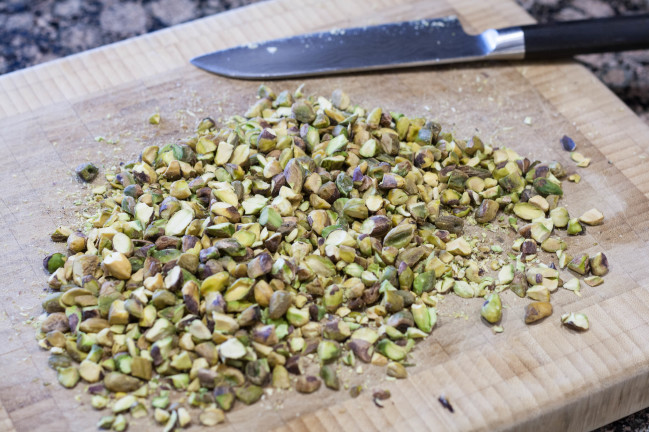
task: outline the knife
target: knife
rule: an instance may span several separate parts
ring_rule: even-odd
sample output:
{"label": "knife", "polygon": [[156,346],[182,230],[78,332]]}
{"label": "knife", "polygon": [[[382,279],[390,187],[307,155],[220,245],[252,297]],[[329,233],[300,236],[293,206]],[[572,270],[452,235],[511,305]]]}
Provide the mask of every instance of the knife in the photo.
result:
{"label": "knife", "polygon": [[426,19],[381,25],[334,30],[250,44],[218,51],[193,58],[190,63],[207,71],[233,78],[248,79],[272,79],[309,76],[382,69],[389,69],[473,61],[515,59],[547,59],[564,58],[580,54],[649,48],[649,14],[620,17],[530,25],[487,30],[481,34],[471,35],[464,31],[457,17]]}

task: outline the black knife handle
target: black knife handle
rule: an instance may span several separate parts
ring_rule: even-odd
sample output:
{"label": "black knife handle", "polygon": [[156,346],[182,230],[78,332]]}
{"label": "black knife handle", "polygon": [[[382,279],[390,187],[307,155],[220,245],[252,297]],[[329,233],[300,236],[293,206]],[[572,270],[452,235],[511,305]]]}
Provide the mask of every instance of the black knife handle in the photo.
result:
{"label": "black knife handle", "polygon": [[649,48],[649,15],[628,16],[596,19],[578,21],[559,22],[553,23],[522,26],[525,42],[525,59],[542,59],[562,57],[570,57],[574,55],[640,49]]}

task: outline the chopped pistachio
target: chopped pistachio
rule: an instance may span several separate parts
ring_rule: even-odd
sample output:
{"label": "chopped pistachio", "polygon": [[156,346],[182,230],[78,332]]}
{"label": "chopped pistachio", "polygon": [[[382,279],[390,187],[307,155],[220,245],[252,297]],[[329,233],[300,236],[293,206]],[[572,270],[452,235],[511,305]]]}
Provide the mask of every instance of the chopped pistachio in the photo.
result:
{"label": "chopped pistachio", "polygon": [[228,359],[239,359],[245,356],[247,351],[245,347],[238,339],[234,338],[229,338],[219,346],[219,355],[223,360]]}
{"label": "chopped pistachio", "polygon": [[338,343],[334,341],[328,340],[323,340],[318,344],[317,353],[319,358],[322,363],[327,363],[337,359],[340,355],[340,347]]}
{"label": "chopped pistachio", "polygon": [[581,181],[581,177],[579,174],[575,173],[568,176],[568,180],[575,183],[579,183]]}
{"label": "chopped pistachio", "polygon": [[65,226],[60,226],[55,229],[55,230],[50,236],[51,240],[55,242],[66,242],[69,236],[73,233],[71,229],[69,227]]}
{"label": "chopped pistachio", "polygon": [[389,231],[385,236],[383,242],[383,246],[390,246],[394,247],[398,249],[404,247],[409,244],[412,239],[414,235],[414,226],[410,224],[401,224],[394,228]]}
{"label": "chopped pistachio", "polygon": [[555,195],[562,196],[563,192],[560,185],[549,180],[544,178],[536,178],[533,183],[535,190],[540,194],[545,197],[549,195]]}
{"label": "chopped pistachio", "polygon": [[586,315],[581,313],[574,313],[566,313],[561,316],[561,320],[564,325],[575,330],[584,331],[589,330],[589,323],[588,319]]}
{"label": "chopped pistachio", "polygon": [[202,425],[210,427],[210,426],[214,426],[225,421],[225,417],[224,412],[220,409],[212,407],[208,407],[203,410],[200,415],[199,419]]}
{"label": "chopped pistachio", "polygon": [[78,382],[80,377],[78,369],[74,365],[69,367],[63,368],[58,369],[58,374],[57,378],[60,384],[64,387],[69,388],[73,388]]}
{"label": "chopped pistachio", "polygon": [[398,362],[404,360],[406,356],[406,351],[400,346],[388,339],[382,339],[377,343],[376,348],[377,351],[386,357],[394,361]]}
{"label": "chopped pistachio", "polygon": [[389,362],[387,366],[387,375],[399,379],[404,379],[408,377],[407,369],[400,363],[394,362]]}
{"label": "chopped pistachio", "polygon": [[43,267],[51,274],[60,268],[64,266],[66,259],[65,255],[60,253],[55,253],[47,256],[43,261]]}
{"label": "chopped pistachio", "polygon": [[597,209],[594,208],[589,210],[583,214],[579,217],[579,221],[587,225],[593,226],[602,224],[604,219],[604,215]]}
{"label": "chopped pistachio", "polygon": [[575,235],[580,234],[583,230],[583,229],[577,218],[573,218],[568,221],[568,226],[567,231],[569,235]]}
{"label": "chopped pistachio", "polygon": [[525,323],[528,324],[538,321],[552,314],[552,305],[548,302],[532,302],[525,307]]}
{"label": "chopped pistachio", "polygon": [[89,183],[93,181],[97,177],[99,170],[94,164],[87,162],[88,163],[83,163],[77,166],[75,170],[76,174],[77,174],[78,178],[84,182]]}
{"label": "chopped pistachio", "polygon": [[609,270],[608,260],[605,254],[601,252],[599,252],[589,260],[589,264],[590,272],[595,276],[603,276],[607,274]]}
{"label": "chopped pistachio", "polygon": [[85,360],[80,363],[79,370],[79,374],[82,379],[87,382],[93,383],[99,381],[102,371],[101,367],[98,364],[88,360]]}
{"label": "chopped pistachio", "polygon": [[528,297],[539,302],[549,302],[550,298],[550,292],[548,288],[542,285],[535,285],[528,288],[526,292],[527,297]]}
{"label": "chopped pistachio", "polygon": [[497,292],[495,292],[488,295],[481,309],[481,316],[487,321],[492,324],[494,324],[501,320],[502,312],[502,307],[500,298]]}
{"label": "chopped pistachio", "polygon": [[340,386],[340,381],[338,375],[334,366],[332,365],[322,365],[320,371],[320,376],[325,384],[325,386],[333,390],[339,390]]}
{"label": "chopped pistachio", "polygon": [[373,397],[373,401],[377,406],[381,408],[383,407],[383,402],[381,402],[388,399],[392,396],[389,390],[376,390],[378,391],[374,391],[372,397]]}
{"label": "chopped pistachio", "polygon": [[511,283],[514,279],[515,273],[513,264],[509,264],[502,267],[498,274],[498,278],[499,284],[505,285]]}
{"label": "chopped pistachio", "polygon": [[159,113],[153,113],[148,119],[149,124],[153,125],[157,125],[160,123],[161,117]]}
{"label": "chopped pistachio", "polygon": [[290,388],[290,382],[288,372],[286,368],[282,365],[277,365],[273,368],[272,377],[272,387],[280,389],[286,389]]}
{"label": "chopped pistachio", "polygon": [[461,297],[466,298],[470,298],[475,297],[475,290],[472,285],[465,281],[455,281],[452,287],[455,294]]}
{"label": "chopped pistachio", "polygon": [[109,275],[114,277],[118,279],[125,280],[131,277],[132,269],[131,263],[128,259],[123,253],[118,252],[114,252],[107,255],[104,259],[102,264],[105,272]]}
{"label": "chopped pistachio", "polygon": [[488,223],[492,221],[496,218],[499,207],[498,203],[496,201],[489,199],[484,199],[476,211],[475,216],[476,221],[480,223]]}
{"label": "chopped pistachio", "polygon": [[545,251],[550,253],[565,249],[566,245],[564,241],[559,238],[549,237],[541,243],[541,249]]}
{"label": "chopped pistachio", "polygon": [[589,257],[586,253],[576,257],[568,263],[568,269],[573,271],[581,275],[587,275],[590,270],[590,264]]}
{"label": "chopped pistachio", "polygon": [[605,281],[600,276],[591,276],[584,278],[584,282],[588,285],[592,287],[600,285]]}
{"label": "chopped pistachio", "polygon": [[298,377],[295,386],[296,390],[301,393],[312,393],[316,391],[320,388],[321,384],[321,380],[315,376],[307,375],[302,375]]}
{"label": "chopped pistachio", "polygon": [[108,416],[102,416],[98,422],[96,426],[100,429],[107,430],[112,428],[114,423],[115,423],[115,416],[110,415]]}
{"label": "chopped pistachio", "polygon": [[132,395],[127,395],[117,400],[113,404],[112,409],[114,413],[119,413],[128,410],[137,403],[136,398]]}
{"label": "chopped pistachio", "polygon": [[565,289],[573,291],[578,295],[581,289],[581,285],[579,279],[575,278],[572,279],[566,282],[564,282],[563,287]]}
{"label": "chopped pistachio", "polygon": [[543,211],[543,212],[547,212],[549,209],[549,204],[547,200],[542,196],[540,195],[536,195],[528,200],[528,204],[529,203],[537,207]]}
{"label": "chopped pistachio", "polygon": [[415,323],[419,329],[427,333],[431,332],[437,321],[437,314],[435,308],[429,308],[422,304],[413,304],[411,307],[413,318]]}
{"label": "chopped pistachio", "polygon": [[568,212],[564,207],[556,207],[550,211],[550,217],[552,220],[555,227],[560,228],[565,228],[568,224],[570,220]]}
{"label": "chopped pistachio", "polygon": [[446,244],[446,250],[450,253],[454,255],[467,256],[471,255],[472,251],[472,247],[468,243],[462,236]]}

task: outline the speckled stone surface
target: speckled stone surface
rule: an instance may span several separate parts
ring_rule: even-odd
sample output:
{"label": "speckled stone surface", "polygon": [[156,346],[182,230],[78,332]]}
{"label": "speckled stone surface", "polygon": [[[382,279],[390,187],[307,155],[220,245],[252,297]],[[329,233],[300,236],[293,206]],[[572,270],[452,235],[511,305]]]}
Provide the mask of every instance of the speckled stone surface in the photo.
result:
{"label": "speckled stone surface", "polygon": [[[259,0],[7,0],[0,0],[0,74],[6,73],[57,58],[176,24],[252,3]],[[644,120],[649,124],[649,50],[612,54],[580,56],[578,60],[587,66],[612,90]],[[649,0],[516,0],[540,22],[580,19],[635,13],[649,13]],[[649,432],[649,408],[596,430],[598,432]]]}

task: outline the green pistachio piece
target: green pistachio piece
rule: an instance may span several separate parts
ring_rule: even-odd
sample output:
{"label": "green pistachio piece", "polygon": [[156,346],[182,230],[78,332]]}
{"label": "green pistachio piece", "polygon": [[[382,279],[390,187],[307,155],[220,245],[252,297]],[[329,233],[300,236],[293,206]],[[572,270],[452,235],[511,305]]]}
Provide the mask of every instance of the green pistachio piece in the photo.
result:
{"label": "green pistachio piece", "polygon": [[502,306],[499,294],[495,292],[488,295],[481,309],[481,316],[487,321],[492,324],[496,323],[501,320],[502,314]]}
{"label": "green pistachio piece", "polygon": [[75,170],[76,174],[81,181],[88,183],[92,182],[97,176],[99,171],[97,167],[93,163],[87,162],[88,163],[83,163],[77,166]]}
{"label": "green pistachio piece", "polygon": [[385,236],[383,242],[383,246],[389,246],[394,247],[398,249],[407,246],[411,241],[414,236],[414,226],[410,224],[401,224],[390,230]]}
{"label": "green pistachio piece", "polygon": [[336,273],[336,269],[333,263],[328,258],[316,255],[309,255],[304,258],[304,264],[310,268],[314,273],[320,275],[324,277],[333,277]]}
{"label": "green pistachio piece", "polygon": [[537,178],[533,180],[533,185],[536,191],[543,196],[553,195],[562,196],[563,192],[561,186],[545,178]]}
{"label": "green pistachio piece", "polygon": [[525,307],[525,315],[524,319],[526,324],[529,324],[541,320],[546,317],[551,315],[553,310],[552,305],[548,302],[532,302]]}
{"label": "green pistachio piece", "polygon": [[588,274],[590,270],[590,263],[588,254],[583,254],[576,257],[568,263],[568,269],[574,271],[574,272],[584,276]]}
{"label": "green pistachio piece", "polygon": [[531,204],[523,202],[518,202],[520,203],[515,204],[513,210],[516,215],[520,218],[524,220],[530,221],[544,216],[545,214],[542,210],[535,206]]}
{"label": "green pistachio piece", "polygon": [[377,153],[378,149],[378,145],[376,141],[376,140],[371,138],[366,141],[361,147],[359,151],[360,155],[366,158],[370,158],[375,156]]}
{"label": "green pistachio piece", "polygon": [[455,281],[452,288],[456,295],[465,298],[470,298],[475,297],[475,289],[468,283],[464,281]]}
{"label": "green pistachio piece", "polygon": [[328,365],[326,364],[321,366],[320,371],[320,376],[325,384],[325,386],[333,390],[340,390],[340,381],[334,365]]}
{"label": "green pistachio piece", "polygon": [[235,393],[236,397],[245,404],[248,405],[254,404],[256,402],[263,396],[264,392],[262,387],[255,385],[248,385],[236,388]]}
{"label": "green pistachio piece", "polygon": [[339,135],[329,141],[326,147],[325,151],[327,155],[332,155],[335,153],[342,151],[346,149],[348,142],[348,138],[344,135]]}
{"label": "green pistachio piece", "polygon": [[496,201],[489,199],[484,199],[478,208],[475,213],[475,218],[477,222],[482,223],[488,223],[492,221],[496,218],[499,209],[499,205]]}
{"label": "green pistachio piece", "polygon": [[323,340],[318,344],[317,353],[319,358],[322,363],[327,363],[331,362],[335,360],[340,356],[341,352],[340,346],[337,342],[330,340]]}
{"label": "green pistachio piece", "polygon": [[295,386],[296,390],[301,393],[312,393],[316,391],[320,388],[321,384],[321,380],[315,376],[307,375],[302,375],[298,377]]}
{"label": "green pistachio piece", "polygon": [[261,211],[259,218],[259,222],[262,226],[266,227],[270,230],[275,231],[282,225],[283,221],[281,216],[274,208],[270,207],[264,207]]}
{"label": "green pistachio piece", "polygon": [[609,270],[608,260],[605,254],[601,252],[599,252],[589,260],[590,268],[590,272],[595,276],[603,276],[607,274]]}
{"label": "green pistachio piece", "polygon": [[561,321],[565,326],[575,330],[581,331],[585,331],[589,329],[589,323],[588,319],[586,315],[581,313],[574,313],[566,313],[561,316]]}
{"label": "green pistachio piece", "polygon": [[381,339],[376,345],[376,350],[383,355],[388,358],[394,361],[403,361],[406,357],[406,352],[403,347],[400,346],[388,339]]}

